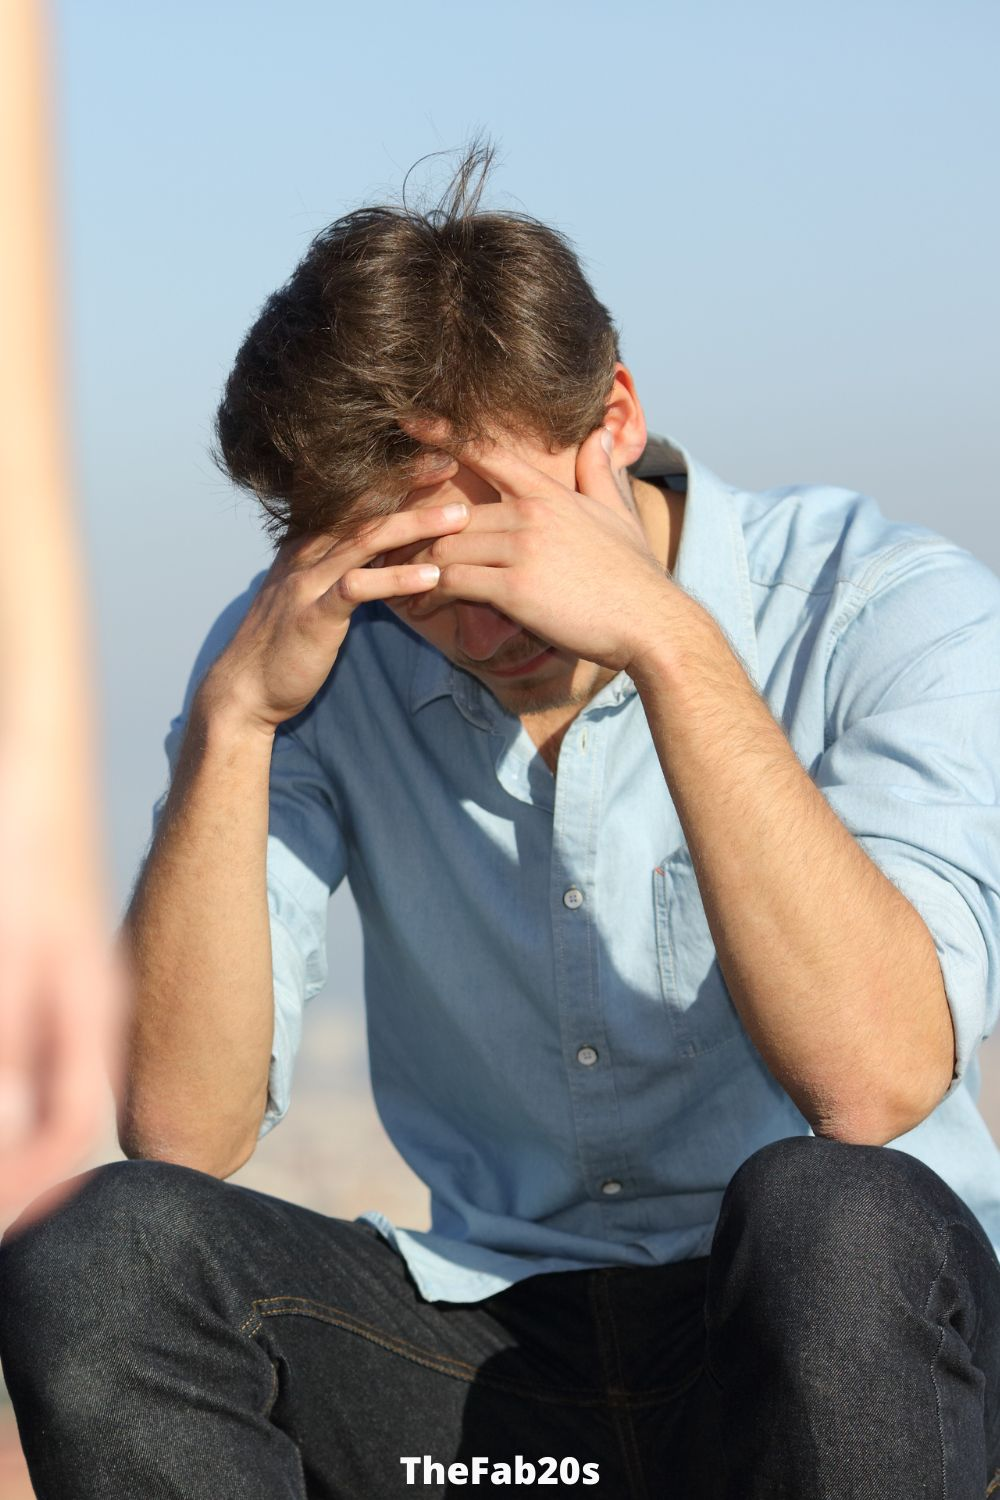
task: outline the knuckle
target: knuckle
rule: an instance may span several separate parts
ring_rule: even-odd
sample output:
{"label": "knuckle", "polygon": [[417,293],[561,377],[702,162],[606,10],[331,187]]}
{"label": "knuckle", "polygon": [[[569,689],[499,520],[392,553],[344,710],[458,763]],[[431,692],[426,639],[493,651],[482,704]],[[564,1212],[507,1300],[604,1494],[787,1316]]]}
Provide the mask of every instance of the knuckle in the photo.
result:
{"label": "knuckle", "polygon": [[403,543],[411,542],[419,539],[426,534],[428,522],[426,509],[421,508],[415,508],[399,512],[394,518],[394,525],[393,529],[399,536]]}
{"label": "knuckle", "polygon": [[308,603],[313,589],[313,585],[309,572],[305,570],[298,570],[287,576],[280,587],[280,592],[284,592],[296,608],[302,608]]}
{"label": "knuckle", "polygon": [[306,535],[293,535],[285,538],[280,544],[275,555],[275,563],[289,567],[300,566],[304,565],[308,562],[310,553],[315,550],[316,540],[314,536]]}
{"label": "knuckle", "polygon": [[378,533],[382,532],[386,525],[386,522],[391,520],[391,516],[374,515],[359,523],[349,538],[345,538],[345,542],[352,546],[364,546],[370,543]]}
{"label": "knuckle", "polygon": [[342,598],[349,601],[353,599],[355,594],[355,579],[353,570],[349,570],[348,572],[342,575],[337,584],[337,591]]}

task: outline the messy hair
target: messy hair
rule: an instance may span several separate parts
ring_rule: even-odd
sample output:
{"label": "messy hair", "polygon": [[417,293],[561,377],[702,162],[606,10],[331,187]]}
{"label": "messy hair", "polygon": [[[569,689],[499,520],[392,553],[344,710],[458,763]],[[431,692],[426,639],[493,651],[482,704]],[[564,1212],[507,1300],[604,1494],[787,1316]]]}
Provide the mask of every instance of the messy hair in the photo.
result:
{"label": "messy hair", "polygon": [[526,214],[478,208],[496,148],[479,140],[471,145],[438,205],[422,212],[407,206],[404,182],[401,206],[365,206],[338,219],[318,234],[286,283],[269,297],[240,345],[217,411],[212,457],[234,482],[257,496],[266,513],[265,528],[275,541],[317,530],[341,538],[357,525],[398,508],[423,446],[399,427],[400,418],[447,418],[459,443],[508,429],[533,438],[553,452],[577,444],[602,423],[619,353],[618,333],[607,309],[596,297],[566,236]]}

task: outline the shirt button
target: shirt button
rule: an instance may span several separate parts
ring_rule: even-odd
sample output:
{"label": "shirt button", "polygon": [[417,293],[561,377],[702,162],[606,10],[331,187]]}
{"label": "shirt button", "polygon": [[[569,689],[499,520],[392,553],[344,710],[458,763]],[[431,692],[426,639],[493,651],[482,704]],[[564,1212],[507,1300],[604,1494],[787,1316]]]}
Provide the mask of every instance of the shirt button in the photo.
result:
{"label": "shirt button", "polygon": [[571,886],[564,894],[562,899],[565,906],[570,909],[578,909],[583,903],[584,898],[582,892],[577,888]]}
{"label": "shirt button", "polygon": [[601,1192],[606,1195],[614,1195],[618,1193],[622,1190],[622,1183],[614,1179],[609,1179],[601,1184]]}
{"label": "shirt button", "polygon": [[588,1045],[581,1046],[576,1054],[577,1061],[585,1066],[590,1066],[597,1062],[598,1057],[598,1053],[596,1049]]}

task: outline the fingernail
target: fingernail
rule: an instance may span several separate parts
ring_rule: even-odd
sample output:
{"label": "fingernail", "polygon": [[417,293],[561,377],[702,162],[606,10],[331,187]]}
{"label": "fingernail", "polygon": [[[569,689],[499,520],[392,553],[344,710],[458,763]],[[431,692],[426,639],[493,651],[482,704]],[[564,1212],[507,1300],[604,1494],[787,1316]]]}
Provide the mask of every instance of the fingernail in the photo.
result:
{"label": "fingernail", "polygon": [[607,455],[610,456],[613,450],[613,439],[609,430],[605,426],[602,430],[601,445]]}
{"label": "fingernail", "polygon": [[440,569],[435,565],[419,565],[418,574],[421,582],[428,583],[436,583],[440,575]]}
{"label": "fingernail", "polygon": [[468,513],[468,508],[466,504],[460,502],[456,502],[447,505],[442,508],[442,513],[445,519],[449,522],[464,518]]}

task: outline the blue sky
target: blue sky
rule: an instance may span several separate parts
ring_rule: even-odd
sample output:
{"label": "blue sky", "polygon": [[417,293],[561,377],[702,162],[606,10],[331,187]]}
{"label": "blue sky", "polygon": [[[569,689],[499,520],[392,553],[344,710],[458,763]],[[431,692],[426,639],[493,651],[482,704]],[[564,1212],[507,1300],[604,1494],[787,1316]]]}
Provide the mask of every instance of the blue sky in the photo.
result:
{"label": "blue sky", "polygon": [[[70,383],[81,501],[98,633],[114,896],[123,901],[149,831],[149,807],[166,779],[161,741],[208,623],[270,557],[252,500],[232,492],[206,456],[214,404],[244,329],[323,224],[361,203],[396,197],[407,168],[426,153],[459,148],[481,129],[500,147],[488,201],[534,214],[567,232],[619,326],[651,428],[673,435],[724,478],[753,487],[821,479],[869,491],[889,515],[933,526],[1000,568],[1000,524],[996,521],[998,290],[1000,8],[989,0],[720,3],[538,3],[347,6],[292,0],[175,0],[170,6],[64,0],[55,7]],[[439,161],[418,177],[430,187],[448,173]],[[341,983],[357,983],[354,938]],[[352,921],[342,901],[333,920]]]}

